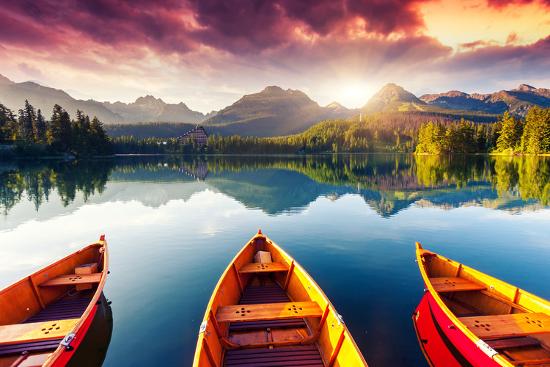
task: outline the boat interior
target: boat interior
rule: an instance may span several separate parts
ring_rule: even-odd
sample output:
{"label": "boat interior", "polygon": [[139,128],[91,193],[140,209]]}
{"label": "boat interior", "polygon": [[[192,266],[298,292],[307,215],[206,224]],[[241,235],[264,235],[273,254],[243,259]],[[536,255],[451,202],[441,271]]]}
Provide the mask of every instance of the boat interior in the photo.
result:
{"label": "boat interior", "polygon": [[434,253],[424,250],[422,258],[427,275],[433,287],[450,311],[472,332],[509,361],[512,366],[527,366],[550,367],[550,303],[518,288]]}
{"label": "boat interior", "polygon": [[321,290],[303,269],[266,237],[257,235],[244,247],[220,279],[207,310],[206,320],[201,327],[202,335],[195,360],[195,366],[230,367],[261,366],[306,366],[310,367],[357,366],[367,366],[343,322]]}
{"label": "boat interior", "polygon": [[104,246],[98,243],[89,246],[23,279],[0,292],[0,367],[18,367],[41,366],[52,352],[56,350],[63,339],[79,322],[95,294],[101,279],[104,263]]}

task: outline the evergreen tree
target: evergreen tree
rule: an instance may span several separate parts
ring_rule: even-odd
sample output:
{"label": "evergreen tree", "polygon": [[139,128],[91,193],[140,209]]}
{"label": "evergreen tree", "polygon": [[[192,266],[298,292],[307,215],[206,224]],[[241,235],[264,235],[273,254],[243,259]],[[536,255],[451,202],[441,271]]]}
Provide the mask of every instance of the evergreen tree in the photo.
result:
{"label": "evergreen tree", "polygon": [[508,150],[515,151],[519,148],[523,128],[521,122],[513,116],[507,112],[505,112],[500,120],[500,128],[496,144],[496,151],[503,152]]}
{"label": "evergreen tree", "polygon": [[13,141],[17,135],[17,131],[15,117],[12,111],[0,103],[0,143],[5,142]]}
{"label": "evergreen tree", "polygon": [[38,109],[37,113],[35,129],[35,140],[37,143],[44,144],[47,142],[46,136],[47,132],[47,124],[42,114],[40,109]]}
{"label": "evergreen tree", "polygon": [[48,142],[51,146],[54,151],[63,152],[67,152],[71,146],[72,133],[71,128],[71,122],[69,114],[60,106],[56,104],[53,109],[53,111],[50,123],[50,128],[48,136]]}
{"label": "evergreen tree", "polygon": [[36,124],[36,113],[33,106],[26,99],[24,108],[19,110],[18,124],[19,126],[19,135],[20,139],[27,143],[34,143],[34,138],[35,134],[34,132],[34,128]]}
{"label": "evergreen tree", "polygon": [[532,107],[527,113],[525,121],[525,125],[521,141],[521,150],[525,153],[537,154],[550,152],[550,108],[543,109],[538,107]]}

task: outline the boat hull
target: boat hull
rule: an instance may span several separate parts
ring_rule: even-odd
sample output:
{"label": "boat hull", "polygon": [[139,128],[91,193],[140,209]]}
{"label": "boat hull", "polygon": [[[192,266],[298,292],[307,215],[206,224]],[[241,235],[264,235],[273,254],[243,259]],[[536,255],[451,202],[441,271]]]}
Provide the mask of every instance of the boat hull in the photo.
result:
{"label": "boat hull", "polygon": [[501,365],[494,361],[473,343],[470,339],[454,326],[452,322],[438,305],[430,293],[426,292],[422,298],[413,315],[413,324],[415,328],[420,347],[430,366],[435,367],[496,367]]}

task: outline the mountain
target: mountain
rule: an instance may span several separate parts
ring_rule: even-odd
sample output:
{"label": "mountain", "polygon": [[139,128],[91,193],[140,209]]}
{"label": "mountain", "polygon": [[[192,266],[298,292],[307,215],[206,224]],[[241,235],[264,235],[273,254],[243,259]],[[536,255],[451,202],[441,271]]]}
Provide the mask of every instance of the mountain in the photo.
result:
{"label": "mountain", "polygon": [[522,84],[515,89],[509,90],[502,90],[498,92],[487,94],[474,93],[470,94],[458,91],[450,91],[445,93],[435,94],[427,94],[420,97],[422,101],[432,106],[448,109],[486,112],[484,113],[501,114],[506,111],[520,116],[524,116],[528,109],[533,106],[550,107],[550,89],[538,88],[524,84]]}
{"label": "mountain", "polygon": [[343,107],[336,109],[329,107],[322,107],[312,100],[302,91],[289,89],[285,90],[277,86],[269,86],[260,92],[244,96],[233,104],[219,111],[213,116],[205,121],[203,125],[219,127],[226,134],[231,134],[263,136],[269,136],[286,135],[302,131],[324,119],[350,117],[354,112]]}
{"label": "mountain", "polygon": [[135,102],[127,104],[120,102],[111,103],[92,100],[81,100],[73,98],[66,91],[43,86],[31,81],[16,83],[0,74],[0,102],[15,112],[22,108],[26,98],[36,109],[40,109],[48,119],[55,104],[59,104],[74,117],[78,109],[91,116],[96,116],[105,123],[165,122],[188,123],[196,124],[204,119],[204,115],[188,108],[184,103],[174,104],[168,104],[161,100],[150,96],[140,97]]}
{"label": "mountain", "polygon": [[122,117],[124,121],[129,123],[134,122],[175,122],[198,123],[202,121],[205,117],[202,113],[191,110],[182,102],[175,104],[167,104],[161,99],[149,95],[137,98],[135,102],[126,104],[121,102],[110,103],[108,102],[103,102],[103,105],[110,110]]}
{"label": "mountain", "polygon": [[362,109],[363,111],[372,113],[375,112],[385,112],[408,111],[424,111],[429,109],[428,105],[413,94],[407,91],[402,87],[392,83],[388,83],[367,102]]}
{"label": "mountain", "polygon": [[75,116],[77,110],[81,110],[91,116],[96,116],[101,120],[105,122],[113,122],[121,120],[120,116],[106,108],[102,103],[91,100],[86,101],[75,99],[62,90],[46,87],[31,81],[16,83],[3,76],[0,75],[0,102],[15,112],[22,108],[26,99],[37,109],[41,109],[44,114],[48,119],[55,104],[59,104],[69,112],[71,116]]}

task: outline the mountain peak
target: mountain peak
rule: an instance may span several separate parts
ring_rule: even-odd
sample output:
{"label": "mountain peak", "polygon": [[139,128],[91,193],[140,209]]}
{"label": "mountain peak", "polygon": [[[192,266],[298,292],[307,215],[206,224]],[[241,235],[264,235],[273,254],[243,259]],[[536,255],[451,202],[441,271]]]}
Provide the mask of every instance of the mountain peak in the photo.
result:
{"label": "mountain peak", "polygon": [[0,84],[4,85],[13,84],[15,83],[3,75],[1,73],[0,75]]}
{"label": "mountain peak", "polygon": [[261,93],[281,93],[285,91],[281,88],[282,87],[277,86],[267,86],[267,87],[263,89]]}
{"label": "mountain peak", "polygon": [[392,110],[398,110],[402,109],[403,105],[409,105],[413,104],[418,105],[423,105],[426,103],[419,99],[413,94],[409,92],[402,87],[394,83],[388,83],[377,92],[367,103],[364,107],[364,109],[374,112]]}
{"label": "mountain peak", "polygon": [[152,103],[165,104],[163,100],[160,98],[155,98],[154,96],[150,95],[145,95],[147,96],[138,97],[134,103],[137,104],[142,104],[146,103],[150,104]]}
{"label": "mountain peak", "polygon": [[535,87],[525,84],[520,84],[516,89],[517,91],[530,92],[535,91],[536,89]]}

